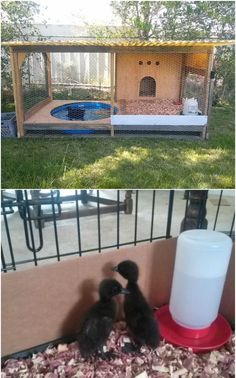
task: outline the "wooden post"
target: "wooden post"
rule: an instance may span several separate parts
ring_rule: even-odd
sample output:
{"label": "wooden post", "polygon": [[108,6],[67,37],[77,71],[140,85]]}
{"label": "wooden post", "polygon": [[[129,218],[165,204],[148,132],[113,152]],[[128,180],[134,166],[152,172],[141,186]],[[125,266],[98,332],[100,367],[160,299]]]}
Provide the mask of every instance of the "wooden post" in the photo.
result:
{"label": "wooden post", "polygon": [[[115,53],[113,52],[111,52],[111,56],[110,71],[111,90],[111,115],[112,117],[114,110],[115,96]],[[111,125],[111,136],[115,137],[114,136],[114,127],[115,126]]]}
{"label": "wooden post", "polygon": [[213,99],[214,83],[215,79],[215,75],[213,65],[214,67],[214,61],[215,51],[213,51],[212,57],[212,61],[210,73],[209,91],[208,98],[208,107],[207,111],[208,117],[209,118],[211,110]]}
{"label": "wooden post", "polygon": [[26,54],[27,53],[21,53],[17,52],[12,48],[10,48],[10,56],[12,71],[13,90],[14,94],[14,98],[16,114],[17,126],[17,136],[19,137],[23,137],[24,135],[24,124],[23,126],[24,118],[23,95],[22,86],[22,80],[21,75],[20,68],[25,58]]}
{"label": "wooden post", "polygon": [[183,102],[182,101],[182,99],[184,94],[184,90],[186,74],[185,70],[186,62],[186,54],[182,54],[182,58],[181,71],[180,84],[179,101]]}
{"label": "wooden post", "polygon": [[209,54],[208,55],[208,65],[206,73],[205,81],[204,86],[205,101],[204,102],[204,114],[206,115],[208,114],[209,102],[210,93],[211,81],[210,77],[212,68],[213,67],[214,51],[213,51]]}
{"label": "wooden post", "polygon": [[49,53],[43,53],[45,58],[46,70],[46,80],[48,92],[48,96],[51,101],[52,101],[53,97],[52,96],[52,82],[51,59],[51,54]]}

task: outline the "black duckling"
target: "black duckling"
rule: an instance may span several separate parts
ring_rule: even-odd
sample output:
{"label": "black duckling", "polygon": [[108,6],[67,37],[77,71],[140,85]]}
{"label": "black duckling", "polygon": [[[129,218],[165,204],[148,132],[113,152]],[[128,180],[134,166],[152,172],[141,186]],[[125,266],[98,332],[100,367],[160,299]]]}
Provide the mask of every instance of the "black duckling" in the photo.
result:
{"label": "black duckling", "polygon": [[131,331],[136,342],[139,347],[146,344],[148,346],[155,348],[159,345],[160,339],[159,327],[158,326],[157,321],[154,317],[153,311],[147,302],[138,286],[137,282],[139,274],[139,270],[137,264],[130,260],[126,260],[118,264],[113,270],[119,272],[124,278],[128,280],[127,288],[130,292],[129,296],[125,297],[124,305],[124,309],[126,321],[128,326]]}
{"label": "black duckling", "polygon": [[105,356],[103,352],[103,347],[112,329],[112,327],[116,317],[117,307],[116,303],[113,297],[119,294],[129,294],[128,290],[123,288],[119,282],[114,279],[104,279],[100,284],[99,288],[99,292],[100,300],[93,304],[85,315],[78,333],[78,341],[81,355],[86,358],[90,356],[95,353],[101,352],[103,358]]}

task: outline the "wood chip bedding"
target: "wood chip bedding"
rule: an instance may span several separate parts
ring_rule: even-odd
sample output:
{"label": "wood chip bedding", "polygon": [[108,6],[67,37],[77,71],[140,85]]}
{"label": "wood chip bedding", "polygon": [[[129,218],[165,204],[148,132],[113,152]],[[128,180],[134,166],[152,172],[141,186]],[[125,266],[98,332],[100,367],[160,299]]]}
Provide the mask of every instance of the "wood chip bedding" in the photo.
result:
{"label": "wood chip bedding", "polygon": [[168,99],[164,100],[158,99],[153,99],[151,100],[119,100],[117,104],[119,110],[118,114],[130,114],[137,115],[141,114],[146,115],[180,115],[181,110],[183,109],[183,105],[178,105],[174,104],[173,100]]}
{"label": "wood chip bedding", "polygon": [[10,359],[5,362],[2,369],[1,377],[28,378],[109,378],[186,378],[227,378],[234,377],[235,368],[234,363],[235,337],[221,349],[203,354],[194,354],[191,350],[174,347],[162,340],[160,346],[153,350],[143,346],[140,353],[124,353],[122,349],[131,342],[125,322],[118,322],[111,333],[106,345],[106,350],[113,352],[115,356],[109,360],[104,360],[98,357],[93,357],[88,360],[81,358],[77,342],[55,346],[48,346],[45,352],[34,354],[31,358],[23,359]]}

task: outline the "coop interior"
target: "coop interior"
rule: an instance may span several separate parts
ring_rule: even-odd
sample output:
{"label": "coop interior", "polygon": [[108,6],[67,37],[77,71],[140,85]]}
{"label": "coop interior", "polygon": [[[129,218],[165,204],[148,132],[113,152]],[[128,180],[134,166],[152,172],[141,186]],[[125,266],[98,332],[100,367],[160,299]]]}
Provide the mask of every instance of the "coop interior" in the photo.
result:
{"label": "coop interior", "polygon": [[[22,67],[23,87],[23,103],[26,114],[24,125],[25,130],[31,133],[50,130],[55,134],[59,134],[62,129],[64,134],[70,134],[72,130],[89,134],[95,130],[98,132],[110,133],[110,114],[111,110],[110,101],[110,80],[109,65],[110,59],[109,54],[91,53],[54,53],[50,56],[40,53],[32,53],[27,56]],[[49,70],[48,65],[50,65],[50,84],[48,77]],[[37,107],[41,101],[43,106]]]}
{"label": "coop interior", "polygon": [[121,103],[120,110],[120,114],[180,115],[183,110],[183,98],[195,98],[198,102],[198,111],[202,114],[207,114],[206,102],[204,86],[207,85],[208,54],[177,54],[173,53],[165,54],[145,54],[117,54],[117,92],[116,96],[118,103]]}
{"label": "coop interior", "polygon": [[228,44],[228,41],[178,42],[125,42],[103,41],[47,42],[10,43],[13,70],[14,98],[15,96],[18,130],[18,136],[44,134],[71,135],[96,134],[117,136],[122,135],[148,134],[189,136],[207,138],[207,124],[211,105],[214,80],[214,46]]}
{"label": "coop interior", "polygon": [[[48,97],[48,86],[46,62],[42,53],[29,54],[22,67],[23,87],[23,99],[24,109],[27,113],[24,124],[25,130],[32,133],[42,130],[53,129],[55,134],[65,128],[64,133],[69,134],[75,130],[79,133],[92,134],[96,131],[97,134],[111,134],[111,115],[132,115],[136,116],[179,115],[183,114],[184,108],[184,99],[195,99],[197,105],[192,104],[192,115],[207,115],[208,109],[207,87],[208,83],[208,54],[116,54],[115,65],[115,80],[113,92],[111,86],[111,58],[109,53],[53,53],[50,58],[51,62],[52,80],[51,86],[52,100],[39,110],[33,113],[29,110],[41,101],[46,101]],[[135,131],[135,127],[122,125],[116,125],[116,132]],[[145,130],[150,131],[155,126],[146,125]],[[127,120],[123,117],[120,122],[124,123]],[[192,132],[197,131],[192,126]]]}
{"label": "coop interior", "polygon": [[162,338],[157,348],[152,348],[145,345],[135,351],[128,348],[134,341],[133,336],[126,324],[123,306],[123,299],[120,295],[116,300],[118,310],[116,320],[105,344],[104,351],[111,351],[112,355],[108,359],[96,354],[86,358],[81,356],[76,336],[84,315],[98,298],[98,285],[105,278],[117,279],[124,288],[128,282],[111,268],[125,260],[131,260],[137,264],[140,272],[138,285],[155,314],[169,304],[176,254],[177,237],[189,229],[201,229],[214,230],[234,241],[234,190],[208,191],[161,191],[141,190],[133,191],[113,190],[91,191],[42,191],[4,191],[2,197],[2,353],[3,360],[2,373],[4,377],[14,376],[79,377],[103,377],[108,376],[136,378],[155,377],[234,377],[234,279],[234,250],[232,249],[219,308],[219,313],[227,322],[232,334],[223,344],[213,338],[215,346],[201,351],[179,345]]}

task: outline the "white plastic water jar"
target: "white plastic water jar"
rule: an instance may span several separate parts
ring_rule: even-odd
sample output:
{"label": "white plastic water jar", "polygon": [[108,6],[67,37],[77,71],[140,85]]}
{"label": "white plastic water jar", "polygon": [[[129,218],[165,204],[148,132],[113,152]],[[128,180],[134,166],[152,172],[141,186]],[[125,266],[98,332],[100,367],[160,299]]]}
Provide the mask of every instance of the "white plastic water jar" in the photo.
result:
{"label": "white plastic water jar", "polygon": [[188,98],[184,99],[184,103],[183,112],[184,115],[197,115],[198,113],[198,103],[197,99],[193,98],[187,99]]}
{"label": "white plastic water jar", "polygon": [[169,308],[173,320],[179,325],[186,328],[196,329],[203,329],[209,327],[213,321],[217,318],[219,308],[225,280],[232,248],[232,242],[231,238],[222,233],[214,231],[197,229],[183,232],[178,238],[174,270]]}

